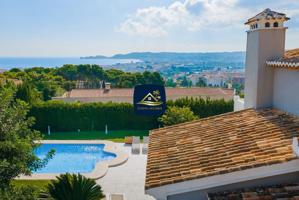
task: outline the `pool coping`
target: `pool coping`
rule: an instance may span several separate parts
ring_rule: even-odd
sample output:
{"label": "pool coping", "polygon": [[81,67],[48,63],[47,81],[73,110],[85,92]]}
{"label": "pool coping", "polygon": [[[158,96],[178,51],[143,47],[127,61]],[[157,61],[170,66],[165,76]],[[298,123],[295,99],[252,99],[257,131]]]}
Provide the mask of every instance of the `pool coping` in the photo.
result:
{"label": "pool coping", "polygon": [[[117,156],[113,159],[96,163],[95,167],[92,172],[86,173],[79,173],[88,178],[95,179],[99,179],[106,175],[107,171],[108,171],[109,167],[115,167],[121,165],[127,161],[129,157],[129,155],[117,147],[114,143],[114,142],[106,140],[40,140],[42,141],[37,141],[38,143],[45,144],[103,144],[105,145],[103,150],[108,153],[112,153],[116,155]],[[62,173],[46,173],[36,174],[32,173],[30,176],[22,175],[15,179],[24,180],[51,180],[56,179],[56,176],[58,176]]]}

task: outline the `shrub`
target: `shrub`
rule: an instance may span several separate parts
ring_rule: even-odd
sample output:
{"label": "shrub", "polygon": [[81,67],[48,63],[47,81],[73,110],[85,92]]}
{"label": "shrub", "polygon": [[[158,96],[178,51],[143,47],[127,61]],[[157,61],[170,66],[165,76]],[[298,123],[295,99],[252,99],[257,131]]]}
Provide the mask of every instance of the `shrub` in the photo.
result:
{"label": "shrub", "polygon": [[1,189],[0,190],[0,199],[3,200],[32,200],[39,199],[40,193],[41,191],[35,186],[30,185],[18,186],[10,185],[6,187]]}
{"label": "shrub", "polygon": [[63,174],[58,177],[57,176],[57,180],[52,180],[50,184],[48,186],[49,195],[55,200],[99,200],[104,197],[101,187],[93,180],[85,177],[79,174],[72,174],[66,173],[68,174]]}
{"label": "shrub", "polygon": [[188,107],[192,110],[194,114],[201,117],[202,118],[208,117],[224,113],[233,111],[233,107],[234,103],[233,100],[230,100],[226,101],[223,99],[215,99],[205,98],[207,99],[201,98],[191,98],[185,97],[187,98],[183,98],[172,101],[171,100],[167,102],[167,106]]}
{"label": "shrub", "polygon": [[185,107],[179,108],[181,107],[172,106],[167,109],[164,115],[158,119],[162,124],[163,126],[167,126],[177,124],[194,120],[198,118],[199,117],[195,116],[193,112],[191,111],[189,107]]}

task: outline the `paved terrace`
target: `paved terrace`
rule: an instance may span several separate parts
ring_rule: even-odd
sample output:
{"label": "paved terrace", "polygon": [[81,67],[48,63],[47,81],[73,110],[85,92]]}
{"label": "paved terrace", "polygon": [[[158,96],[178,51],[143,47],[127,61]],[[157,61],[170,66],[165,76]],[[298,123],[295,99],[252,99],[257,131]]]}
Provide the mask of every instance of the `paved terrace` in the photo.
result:
{"label": "paved terrace", "polygon": [[129,158],[127,162],[119,166],[110,168],[105,176],[96,182],[101,185],[103,189],[105,194],[112,193],[116,194],[123,193],[125,194],[127,200],[154,200],[154,198],[150,196],[144,194],[145,179],[146,171],[146,165],[147,155],[140,154],[138,155],[131,155],[131,146],[126,146],[122,143],[115,143],[118,147],[125,151],[129,154]]}

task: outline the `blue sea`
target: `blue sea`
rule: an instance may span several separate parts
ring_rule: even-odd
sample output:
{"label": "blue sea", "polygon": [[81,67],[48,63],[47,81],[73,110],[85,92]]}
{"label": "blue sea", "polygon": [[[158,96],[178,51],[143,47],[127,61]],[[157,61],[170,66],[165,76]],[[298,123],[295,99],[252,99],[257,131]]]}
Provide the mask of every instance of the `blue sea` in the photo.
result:
{"label": "blue sea", "polygon": [[43,67],[60,67],[64,65],[65,64],[97,64],[103,66],[109,66],[119,64],[130,63],[134,62],[139,62],[139,60],[131,59],[92,59],[68,58],[44,58],[14,57],[0,57],[0,69],[4,69],[19,68]]}

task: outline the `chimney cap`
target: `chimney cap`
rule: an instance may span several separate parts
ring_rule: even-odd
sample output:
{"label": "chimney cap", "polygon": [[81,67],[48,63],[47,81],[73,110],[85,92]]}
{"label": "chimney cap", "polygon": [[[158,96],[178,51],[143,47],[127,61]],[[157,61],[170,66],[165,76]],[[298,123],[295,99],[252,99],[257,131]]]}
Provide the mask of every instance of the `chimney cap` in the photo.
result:
{"label": "chimney cap", "polygon": [[287,14],[277,12],[272,10],[268,8],[266,9],[255,16],[249,19],[248,20],[245,24],[245,25],[249,25],[263,20],[263,21],[274,20],[286,21],[290,19],[290,18],[285,15]]}
{"label": "chimney cap", "polygon": [[107,82],[106,81],[104,90],[106,90],[106,91],[111,89],[111,83]]}

